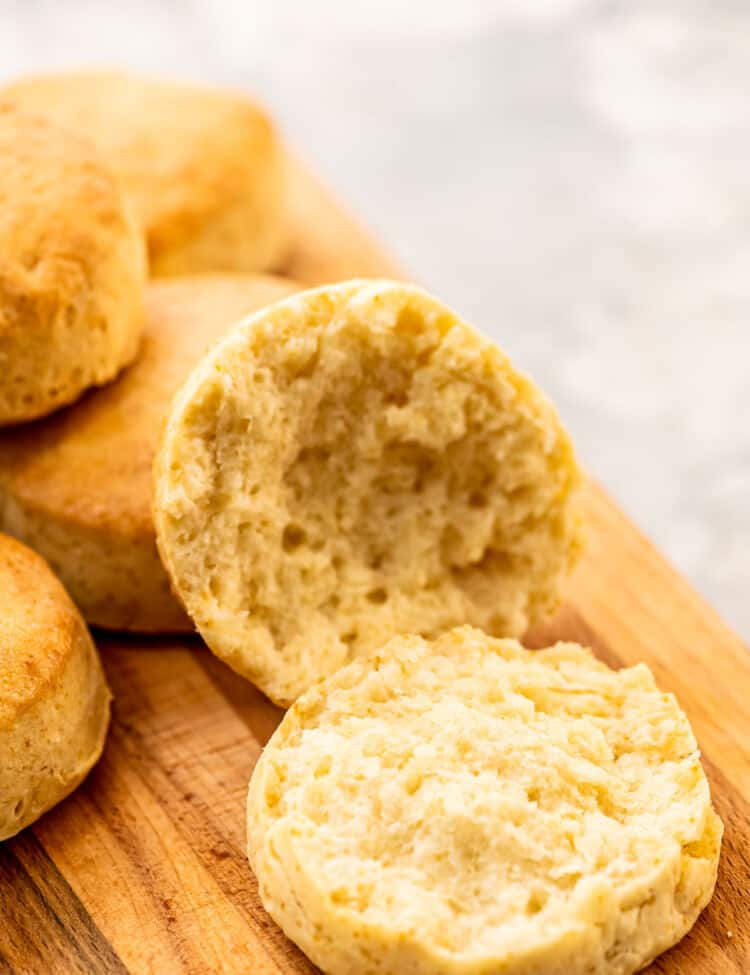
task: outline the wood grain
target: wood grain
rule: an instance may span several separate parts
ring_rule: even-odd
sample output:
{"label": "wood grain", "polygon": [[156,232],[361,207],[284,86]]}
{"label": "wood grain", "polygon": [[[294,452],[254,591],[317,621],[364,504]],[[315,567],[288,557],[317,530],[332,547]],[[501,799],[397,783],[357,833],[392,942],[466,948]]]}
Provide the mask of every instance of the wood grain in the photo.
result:
{"label": "wood grain", "polygon": [[[104,756],[83,787],[24,834],[0,847],[0,974],[120,973],[170,975],[309,973],[315,970],[264,914],[244,851],[244,801],[248,777],[281,712],[210,655],[197,639],[156,640],[100,636],[98,640],[116,699],[112,729]],[[750,971],[750,654],[595,483],[587,486],[588,547],[558,618],[527,635],[530,647],[565,638],[587,643],[613,667],[646,660],[664,688],[675,691],[694,724],[726,835],[716,896],[689,936],[648,970],[663,975],[742,975]],[[394,263],[298,162],[291,162],[293,237],[286,269],[310,284],[354,276],[399,275]]]}

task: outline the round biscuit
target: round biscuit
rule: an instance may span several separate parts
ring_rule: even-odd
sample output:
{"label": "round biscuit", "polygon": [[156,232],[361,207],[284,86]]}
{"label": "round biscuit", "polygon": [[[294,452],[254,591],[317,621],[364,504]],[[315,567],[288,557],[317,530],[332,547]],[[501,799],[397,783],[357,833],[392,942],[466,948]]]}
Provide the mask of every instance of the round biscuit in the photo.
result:
{"label": "round biscuit", "polygon": [[254,769],[248,797],[248,851],[265,908],[287,935],[329,975],[631,975],[684,936],[709,900],[715,884],[722,832],[689,723],[672,695],[660,692],[645,664],[614,672],[578,645],[562,644],[537,652],[464,626],[443,635],[432,645],[418,637],[397,637],[371,657],[356,660],[302,696],[284,717]]}
{"label": "round biscuit", "polygon": [[4,88],[4,96],[45,113],[73,130],[85,132],[117,171],[146,235],[151,275],[180,274],[210,270],[255,271],[270,267],[280,255],[284,233],[283,153],[273,125],[263,110],[242,94],[113,71],[61,72],[21,79]]}
{"label": "round biscuit", "polygon": [[468,621],[498,635],[517,635],[558,606],[561,583],[579,550],[578,471],[570,442],[549,402],[493,345],[438,301],[413,285],[386,281],[354,281],[307,291],[256,313],[219,343],[194,371],[174,401],[156,466],[155,516],[159,549],[176,591],[211,649],[279,704],[288,704],[317,680],[400,631],[431,634]]}
{"label": "round biscuit", "polygon": [[77,399],[89,387],[106,383],[136,356],[143,324],[143,290],[146,271],[142,237],[115,175],[91,144],[42,117],[5,101],[0,102],[0,363],[0,426],[16,424],[43,416]]}
{"label": "round biscuit", "polygon": [[62,586],[41,557],[13,539],[0,534],[0,841],[14,835],[64,798],[82,781],[102,752],[109,719],[111,698],[97,652],[83,620]]}

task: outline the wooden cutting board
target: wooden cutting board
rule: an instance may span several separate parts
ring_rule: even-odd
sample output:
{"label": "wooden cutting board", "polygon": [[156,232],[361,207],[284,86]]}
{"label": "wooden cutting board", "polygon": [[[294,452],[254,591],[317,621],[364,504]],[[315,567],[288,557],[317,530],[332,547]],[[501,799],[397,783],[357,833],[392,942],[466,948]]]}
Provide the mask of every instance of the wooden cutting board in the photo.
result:
{"label": "wooden cutting board", "polygon": [[[163,975],[311,973],[314,969],[263,912],[245,855],[244,814],[246,786],[255,761],[282,713],[210,655],[197,639],[99,637],[98,641],[115,697],[113,724],[104,756],[83,787],[21,836],[0,846],[0,972],[21,975],[67,975],[71,973],[123,973]],[[613,667],[646,660],[663,688],[675,691],[694,725],[726,834],[716,895],[690,935],[648,970],[673,975],[742,975],[750,971],[750,654],[595,483],[587,488],[589,535],[586,556],[572,579],[565,606],[556,619],[527,638],[533,647],[562,638],[587,643]],[[383,251],[303,168],[294,164],[294,245],[286,270],[307,282],[399,273]]]}

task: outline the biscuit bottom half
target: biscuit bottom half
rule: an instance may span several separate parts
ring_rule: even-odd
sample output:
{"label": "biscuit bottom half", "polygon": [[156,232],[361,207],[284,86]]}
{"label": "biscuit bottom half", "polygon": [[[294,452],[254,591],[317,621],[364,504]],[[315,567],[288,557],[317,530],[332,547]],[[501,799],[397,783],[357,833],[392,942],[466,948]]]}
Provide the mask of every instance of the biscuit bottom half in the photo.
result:
{"label": "biscuit bottom half", "polygon": [[264,906],[289,937],[328,975],[399,975],[403,973],[485,975],[631,975],[681,938],[692,926],[714,889],[722,833],[689,723],[672,695],[660,692],[645,664],[614,672],[578,645],[562,644],[537,652],[464,626],[441,636],[433,645],[418,637],[396,637],[373,655],[353,662],[302,696],[283,719],[254,770],[248,798],[248,845]]}

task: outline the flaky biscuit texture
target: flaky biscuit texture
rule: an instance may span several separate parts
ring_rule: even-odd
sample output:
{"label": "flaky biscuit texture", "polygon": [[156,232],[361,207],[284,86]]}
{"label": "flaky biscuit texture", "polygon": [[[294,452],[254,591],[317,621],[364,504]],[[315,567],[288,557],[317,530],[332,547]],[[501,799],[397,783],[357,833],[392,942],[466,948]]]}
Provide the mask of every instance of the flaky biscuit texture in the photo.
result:
{"label": "flaky biscuit texture", "polygon": [[631,975],[684,935],[710,898],[715,881],[722,832],[688,721],[671,694],[662,694],[644,664],[615,673],[578,645],[564,644],[536,652],[466,627],[444,634],[432,645],[417,637],[397,637],[370,658],[356,660],[297,700],[273,735],[253,773],[248,800],[248,851],[265,907],[292,940],[328,975]]}
{"label": "flaky biscuit texture", "polygon": [[517,635],[558,606],[561,585],[580,548],[580,520],[576,496],[580,476],[569,439],[549,402],[500,350],[435,299],[414,286],[388,281],[355,281],[305,292],[253,315],[204,358],[175,399],[156,467],[155,511],[159,548],[176,590],[211,649],[280,704],[288,704],[314,682],[398,632],[434,633],[468,621],[496,634]]}

